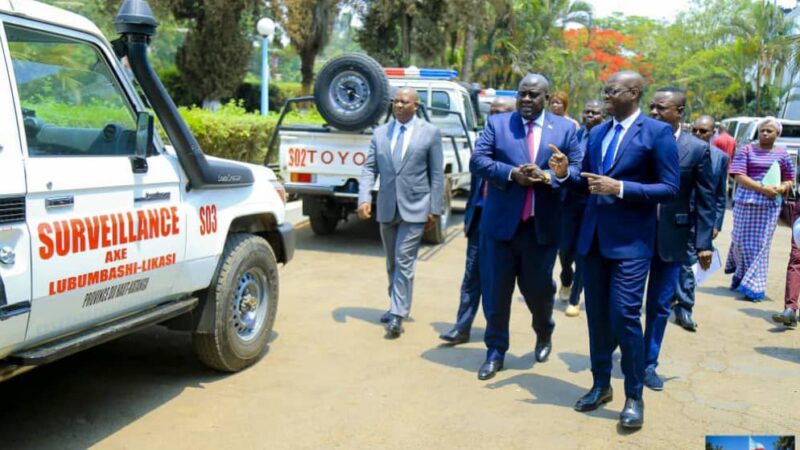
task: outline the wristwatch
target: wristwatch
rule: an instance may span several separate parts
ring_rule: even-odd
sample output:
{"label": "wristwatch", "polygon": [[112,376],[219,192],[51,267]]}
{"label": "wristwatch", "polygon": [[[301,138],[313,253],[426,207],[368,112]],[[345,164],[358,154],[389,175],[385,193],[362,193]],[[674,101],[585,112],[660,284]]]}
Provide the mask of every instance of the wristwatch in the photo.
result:
{"label": "wristwatch", "polygon": [[544,172],[544,180],[546,184],[551,184],[551,180],[552,178],[550,172]]}

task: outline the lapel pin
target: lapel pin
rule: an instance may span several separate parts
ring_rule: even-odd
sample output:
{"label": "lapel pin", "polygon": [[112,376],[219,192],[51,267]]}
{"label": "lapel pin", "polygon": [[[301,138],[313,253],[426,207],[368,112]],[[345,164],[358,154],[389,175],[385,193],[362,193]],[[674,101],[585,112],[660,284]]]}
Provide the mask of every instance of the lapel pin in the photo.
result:
{"label": "lapel pin", "polygon": [[551,130],[553,129],[552,125],[550,124],[548,124],[547,128]]}

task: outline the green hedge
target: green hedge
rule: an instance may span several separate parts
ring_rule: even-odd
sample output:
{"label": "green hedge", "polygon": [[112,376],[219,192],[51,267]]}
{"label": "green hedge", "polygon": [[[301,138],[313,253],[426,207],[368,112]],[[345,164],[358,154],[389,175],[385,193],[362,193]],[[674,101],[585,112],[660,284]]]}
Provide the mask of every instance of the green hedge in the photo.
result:
{"label": "green hedge", "polygon": [[197,140],[204,153],[212,156],[258,164],[262,164],[267,151],[267,145],[277,121],[277,115],[265,117],[255,114],[248,114],[242,106],[232,101],[222,106],[217,113],[197,107],[182,107],[178,109]]}

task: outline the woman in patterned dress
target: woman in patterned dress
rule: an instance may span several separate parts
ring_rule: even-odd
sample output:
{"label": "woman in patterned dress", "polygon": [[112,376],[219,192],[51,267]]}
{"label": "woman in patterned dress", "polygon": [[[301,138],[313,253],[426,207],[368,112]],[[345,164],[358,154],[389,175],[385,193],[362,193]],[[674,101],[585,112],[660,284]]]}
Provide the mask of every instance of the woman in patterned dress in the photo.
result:
{"label": "woman in patterned dress", "polygon": [[[775,118],[769,117],[760,122],[758,126],[758,144],[745,146],[735,154],[729,172],[738,184],[734,197],[732,242],[724,272],[733,274],[731,288],[744,294],[746,299],[756,302],[764,298],[767,280],[770,246],[781,208],[781,197],[791,189],[795,175],[795,168],[785,148],[774,147],[774,142],[781,133],[782,125]],[[780,165],[781,183],[778,187],[761,185],[761,181],[775,161]]]}

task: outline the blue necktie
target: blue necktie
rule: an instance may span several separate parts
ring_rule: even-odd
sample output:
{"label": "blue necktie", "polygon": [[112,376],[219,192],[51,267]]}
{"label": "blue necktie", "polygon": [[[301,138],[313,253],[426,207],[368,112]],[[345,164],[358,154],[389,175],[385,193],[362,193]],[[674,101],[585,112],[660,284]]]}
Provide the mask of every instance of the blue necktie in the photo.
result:
{"label": "blue necktie", "polygon": [[606,149],[606,153],[603,159],[603,163],[602,167],[604,176],[608,172],[613,164],[618,143],[620,135],[624,127],[620,124],[616,124],[615,131],[611,141]]}
{"label": "blue necktie", "polygon": [[406,128],[403,124],[400,128],[393,150],[393,161],[396,168],[400,165],[402,158],[402,151],[404,135]]}

